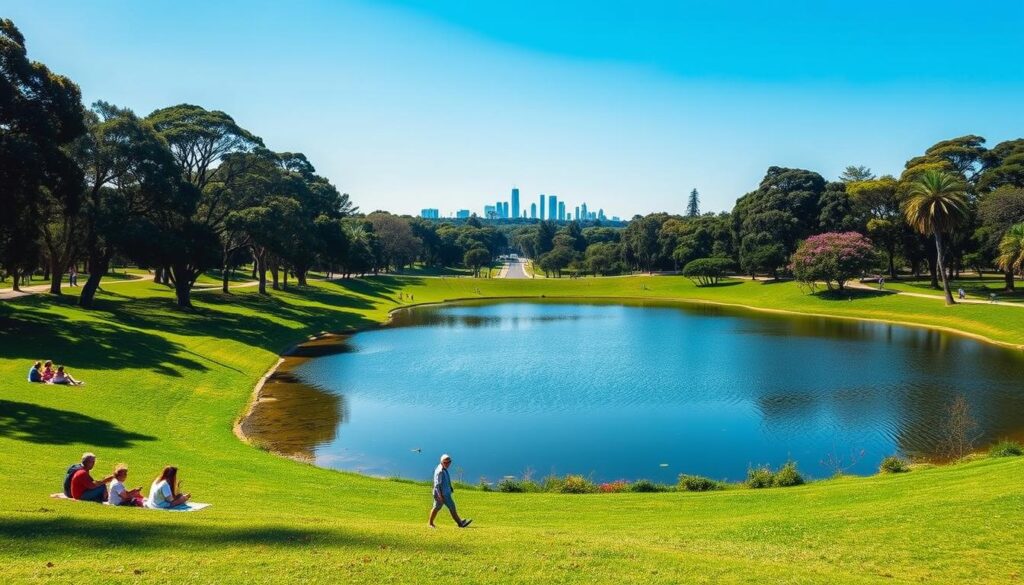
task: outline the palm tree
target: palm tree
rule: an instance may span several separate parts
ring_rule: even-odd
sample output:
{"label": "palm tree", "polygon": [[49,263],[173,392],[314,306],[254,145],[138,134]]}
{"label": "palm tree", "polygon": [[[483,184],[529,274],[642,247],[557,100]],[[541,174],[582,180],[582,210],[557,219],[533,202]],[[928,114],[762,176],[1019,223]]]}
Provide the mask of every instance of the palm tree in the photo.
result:
{"label": "palm tree", "polygon": [[941,277],[947,305],[955,304],[950,288],[943,259],[943,235],[954,231],[966,217],[967,205],[965,198],[966,186],[958,177],[950,173],[936,170],[926,170],[913,183],[903,206],[904,214],[909,225],[923,235],[932,235],[935,241],[937,256],[937,270]]}
{"label": "palm tree", "polygon": [[1024,273],[1024,223],[1020,223],[1012,226],[1004,235],[999,244],[999,250],[1000,254],[996,260],[999,267],[1007,273]]}

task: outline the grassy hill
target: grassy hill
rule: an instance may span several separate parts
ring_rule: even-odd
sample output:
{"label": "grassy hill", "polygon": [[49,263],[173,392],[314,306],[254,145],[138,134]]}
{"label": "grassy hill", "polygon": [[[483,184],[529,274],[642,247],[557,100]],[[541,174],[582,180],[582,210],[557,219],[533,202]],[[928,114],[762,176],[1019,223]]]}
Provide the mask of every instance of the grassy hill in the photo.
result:
{"label": "grassy hill", "polygon": [[[430,488],[321,469],[272,455],[241,443],[231,432],[259,377],[274,364],[280,351],[312,333],[375,326],[412,293],[416,303],[493,296],[629,297],[703,300],[806,313],[887,320],[957,330],[1009,345],[1024,346],[1024,308],[981,305],[945,308],[940,301],[860,291],[850,298],[804,296],[794,284],[737,281],[704,290],[679,277],[507,280],[407,276],[324,283],[263,297],[246,288],[227,296],[214,291],[197,293],[194,313],[175,310],[169,290],[149,282],[123,283],[100,295],[95,311],[81,311],[70,298],[35,296],[0,304],[0,533],[0,561],[7,581],[183,582],[278,582],[289,579],[315,582],[622,583],[721,583],[1018,582],[1024,579],[1024,458],[991,459],[891,476],[832,480],[795,488],[705,493],[574,495],[458,492],[459,509],[476,520],[471,530],[457,530],[444,515],[436,532],[426,528]],[[53,500],[45,496],[58,490],[64,469],[86,449],[99,454],[98,476],[122,460],[131,467],[129,484],[147,486],[162,465],[180,466],[185,489],[214,507],[195,514],[164,513]],[[23,381],[32,360],[51,358],[89,383],[79,388],[31,385]]]}

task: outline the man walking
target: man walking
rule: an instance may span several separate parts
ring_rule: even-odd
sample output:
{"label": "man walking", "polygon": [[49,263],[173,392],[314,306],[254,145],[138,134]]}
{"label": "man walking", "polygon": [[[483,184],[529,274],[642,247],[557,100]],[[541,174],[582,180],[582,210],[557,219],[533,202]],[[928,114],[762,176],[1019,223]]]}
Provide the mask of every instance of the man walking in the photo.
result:
{"label": "man walking", "polygon": [[447,506],[454,520],[461,529],[470,525],[471,519],[461,519],[457,513],[455,504],[452,497],[453,489],[448,469],[453,459],[447,454],[443,454],[440,459],[440,463],[434,471],[433,486],[433,506],[429,516],[429,524],[431,528],[436,528],[434,521],[442,506]]}

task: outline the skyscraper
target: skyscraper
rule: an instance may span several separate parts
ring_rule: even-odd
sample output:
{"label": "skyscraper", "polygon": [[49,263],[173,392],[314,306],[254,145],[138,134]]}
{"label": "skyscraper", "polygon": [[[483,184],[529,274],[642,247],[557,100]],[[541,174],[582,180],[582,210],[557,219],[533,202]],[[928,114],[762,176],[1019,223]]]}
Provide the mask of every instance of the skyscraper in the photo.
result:
{"label": "skyscraper", "polygon": [[530,218],[533,219],[537,219],[537,203],[533,202],[535,203],[531,203],[530,210]]}
{"label": "skyscraper", "polygon": [[458,210],[456,213],[456,218],[459,219],[468,219],[470,216],[470,210],[462,209],[464,210]]}
{"label": "skyscraper", "polygon": [[497,219],[497,211],[495,206],[491,205],[486,205],[484,208],[484,217],[487,219]]}
{"label": "skyscraper", "polygon": [[558,211],[558,200],[555,195],[551,195],[548,199],[548,220],[556,220]]}
{"label": "skyscraper", "polygon": [[580,221],[580,207],[576,205],[575,210],[573,217],[578,221],[579,219]]}
{"label": "skyscraper", "polygon": [[581,204],[580,209],[580,213],[579,217],[583,220],[585,220],[589,219],[587,207],[586,203],[585,202]]}
{"label": "skyscraper", "polygon": [[514,187],[511,192],[511,199],[512,213],[511,217],[514,219],[518,219],[520,216],[519,189]]}
{"label": "skyscraper", "polygon": [[566,217],[565,218],[566,213],[565,211],[566,207],[564,201],[558,201],[558,217],[559,221],[565,221]]}
{"label": "skyscraper", "polygon": [[504,219],[508,219],[512,216],[510,216],[509,205],[509,201],[508,203],[507,201],[502,203],[502,218]]}
{"label": "skyscraper", "polygon": [[427,219],[439,219],[439,210],[435,208],[426,208],[421,210],[421,217]]}
{"label": "skyscraper", "polygon": [[540,193],[540,197],[539,212],[540,216],[539,219],[543,221],[545,218],[545,195]]}

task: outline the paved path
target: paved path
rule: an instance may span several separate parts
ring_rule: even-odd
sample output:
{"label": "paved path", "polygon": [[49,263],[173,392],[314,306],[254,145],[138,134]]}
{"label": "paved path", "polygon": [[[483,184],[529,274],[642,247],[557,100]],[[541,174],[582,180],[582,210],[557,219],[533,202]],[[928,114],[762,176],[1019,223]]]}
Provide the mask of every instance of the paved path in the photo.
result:
{"label": "paved path", "polygon": [[[46,284],[22,286],[20,291],[14,291],[13,289],[7,288],[0,290],[0,300],[10,300],[34,294],[48,293],[50,289],[50,283],[44,283]],[[101,282],[101,287],[125,283],[137,282],[147,280],[152,281],[154,277],[151,273],[144,275],[133,275],[129,278],[116,280],[108,279]],[[82,287],[87,279],[83,275],[80,275],[78,288]],[[73,288],[65,283],[62,286],[62,290]]]}
{"label": "paved path", "polygon": [[[851,282],[846,285],[850,288],[895,294],[906,296],[944,301],[944,295],[911,292],[892,289],[884,289],[880,290],[877,285],[870,285],[858,282]],[[1024,303],[1015,302],[999,301],[992,302],[988,300],[971,298],[957,299],[955,302],[965,304],[983,304],[987,305],[992,304],[1004,306],[1017,307],[1024,308]]]}
{"label": "paved path", "polygon": [[521,260],[505,264],[499,277],[501,278],[516,279],[522,279],[529,278],[524,269],[524,262]]}

